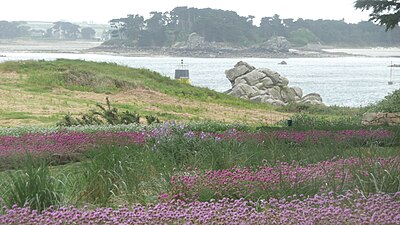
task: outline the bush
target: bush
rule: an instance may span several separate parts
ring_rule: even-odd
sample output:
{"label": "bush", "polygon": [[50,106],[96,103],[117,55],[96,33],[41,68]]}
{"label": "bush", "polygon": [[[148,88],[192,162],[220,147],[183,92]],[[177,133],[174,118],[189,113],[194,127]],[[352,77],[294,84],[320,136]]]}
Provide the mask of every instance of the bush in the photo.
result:
{"label": "bush", "polygon": [[69,114],[65,115],[61,121],[57,123],[57,126],[75,126],[82,125],[80,126],[91,125],[97,125],[108,124],[112,125],[127,124],[139,123],[140,118],[139,114],[133,113],[127,111],[120,113],[117,108],[113,107],[112,106],[107,96],[106,101],[106,108],[100,104],[95,105],[100,109],[99,111],[95,110],[91,110],[89,113],[85,114],[80,118],[74,118]]}
{"label": "bush", "polygon": [[372,111],[381,112],[396,113],[400,112],[400,90],[396,90],[387,96],[382,100],[378,102],[375,106],[372,106]]}

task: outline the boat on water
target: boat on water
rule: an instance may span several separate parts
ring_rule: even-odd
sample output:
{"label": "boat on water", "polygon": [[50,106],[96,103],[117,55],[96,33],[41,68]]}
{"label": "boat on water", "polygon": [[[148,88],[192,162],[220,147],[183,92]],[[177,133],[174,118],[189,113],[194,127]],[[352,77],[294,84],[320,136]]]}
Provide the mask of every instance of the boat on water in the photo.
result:
{"label": "boat on water", "polygon": [[390,66],[389,64],[390,70],[390,78],[388,82],[388,85],[393,85],[393,79],[392,81],[393,73],[393,67],[400,67],[400,64],[394,64],[391,62]]}

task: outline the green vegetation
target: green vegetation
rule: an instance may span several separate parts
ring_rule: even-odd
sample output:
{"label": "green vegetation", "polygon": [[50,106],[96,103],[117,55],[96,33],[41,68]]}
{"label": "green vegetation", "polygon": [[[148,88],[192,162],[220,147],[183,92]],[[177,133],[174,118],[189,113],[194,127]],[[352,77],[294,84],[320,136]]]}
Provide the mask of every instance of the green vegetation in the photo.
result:
{"label": "green vegetation", "polygon": [[304,46],[308,44],[314,43],[318,43],[319,41],[318,37],[315,36],[311,31],[306,28],[298,28],[300,29],[290,32],[288,39],[293,45],[298,46]]}
{"label": "green vegetation", "polygon": [[[124,144],[123,140],[115,144],[101,145],[82,153],[79,164],[69,161],[67,165],[51,166],[42,159],[29,157],[13,167],[17,169],[0,173],[0,194],[8,207],[16,203],[21,206],[28,202],[32,208],[41,210],[49,206],[70,205],[96,207],[117,207],[121,205],[139,203],[143,204],[159,202],[158,196],[163,193],[174,195],[178,184],[172,182],[174,176],[197,174],[204,177],[204,172],[229,170],[236,171],[247,168],[256,172],[257,168],[282,166],[282,173],[286,165],[312,168],[320,162],[325,162],[326,179],[312,179],[295,187],[283,179],[276,185],[282,185],[286,188],[243,193],[245,198],[256,200],[260,198],[277,198],[295,194],[312,195],[320,192],[321,185],[329,191],[335,191],[339,194],[349,189],[360,188],[366,193],[395,193],[400,188],[398,163],[381,164],[379,160],[387,158],[397,160],[400,153],[399,142],[392,139],[398,139],[399,130],[394,128],[394,137],[369,142],[362,135],[344,142],[332,141],[329,136],[320,139],[301,142],[276,138],[268,139],[265,132],[238,132],[227,130],[228,126],[223,126],[211,123],[200,125],[189,125],[183,129],[179,126],[163,125],[151,131],[154,136],[142,144]],[[199,194],[202,201],[223,197],[237,198],[235,188],[230,192],[218,192],[205,188]],[[338,171],[349,170],[349,174],[345,175],[354,178],[344,183],[335,178],[337,172],[328,169],[329,163],[348,159],[351,164],[337,165]],[[293,132],[297,135],[305,135],[311,138],[319,136],[314,131],[308,132]],[[165,128],[170,129],[167,136],[159,136],[158,132],[162,133]],[[224,134],[231,136],[224,140],[213,137]],[[361,164],[351,163],[356,159],[362,159]],[[205,134],[206,129],[217,133]],[[372,175],[365,178],[365,171]],[[196,136],[196,128],[201,130]],[[249,135],[242,139],[240,135]]]}
{"label": "green vegetation", "polygon": [[0,71],[11,72],[15,72],[28,78],[21,85],[28,86],[28,90],[35,88],[36,91],[48,92],[57,87],[61,87],[73,90],[103,93],[113,93],[134,88],[145,88],[155,90],[173,96],[213,103],[235,105],[253,108],[268,108],[263,104],[253,104],[243,100],[243,101],[237,99],[209,89],[196,87],[176,81],[147,69],[135,69],[118,65],[114,63],[106,63],[88,62],[80,60],[74,60],[58,59],[54,61],[31,61],[7,62],[0,64]]}
{"label": "green vegetation", "polygon": [[354,7],[358,9],[364,10],[368,10],[373,9],[369,16],[371,20],[375,22],[379,22],[377,23],[382,26],[386,26],[386,31],[390,29],[394,29],[395,27],[399,25],[400,19],[400,1],[398,0],[386,1],[388,0],[377,0],[373,1],[367,0],[356,0]]}
{"label": "green vegetation", "polygon": [[[254,114],[258,116],[273,111],[274,107],[263,104],[256,104],[229,96],[206,88],[201,88],[182,83],[146,69],[135,69],[117,65],[113,63],[100,63],[75,60],[58,59],[54,61],[30,61],[8,62],[0,64],[0,73],[7,74],[7,80],[0,82],[2,93],[9,105],[4,106],[1,119],[12,121],[24,121],[29,124],[36,124],[45,121],[46,123],[55,122],[68,113],[75,115],[86,113],[90,108],[108,97],[120,111],[128,111],[135,112],[145,117],[150,115],[155,116],[162,120],[173,119],[182,119],[182,115],[186,115],[186,120],[214,120],[215,114],[222,114],[221,107],[225,107],[226,114],[215,120],[227,119],[227,122],[237,120],[239,109],[244,114]],[[256,120],[263,121],[256,117],[252,123]]]}
{"label": "green vegetation", "polygon": [[17,204],[20,208],[26,204],[29,204],[32,208],[40,211],[46,209],[51,206],[59,206],[62,200],[62,195],[63,185],[62,181],[57,179],[52,176],[46,161],[39,159],[33,159],[28,153],[26,156],[26,160],[23,161],[22,166],[17,166],[20,170],[13,172],[9,171],[8,175],[10,183],[10,188],[6,199],[5,197],[6,204],[10,205]]}
{"label": "green vegetation", "polygon": [[[16,120],[42,120],[53,124],[50,128],[22,126],[0,129],[0,221],[7,221],[22,206],[26,212],[35,209],[29,218],[44,215],[50,210],[77,213],[81,210],[96,210],[100,207],[108,207],[109,212],[98,217],[108,217],[111,210],[123,207],[129,212],[141,207],[145,212],[150,205],[169,208],[168,213],[185,204],[207,202],[207,209],[213,208],[213,204],[222,199],[232,202],[252,200],[239,207],[255,207],[248,211],[262,213],[274,204],[261,205],[269,201],[283,202],[289,199],[301,203],[313,197],[329,196],[335,203],[323,203],[330,207],[337,203],[334,197],[345,196],[348,207],[358,209],[366,203],[360,201],[354,206],[348,194],[355,190],[366,199],[373,194],[392,196],[400,192],[400,130],[398,126],[360,126],[362,113],[375,107],[395,111],[399,99],[397,90],[375,106],[365,109],[334,106],[328,107],[318,105],[292,104],[279,108],[248,102],[203,88],[198,88],[169,79],[149,70],[129,68],[112,64],[59,59],[55,61],[32,61],[10,62],[0,64],[0,72],[8,80],[0,84],[0,90],[5,100],[0,119],[5,122]],[[64,118],[64,127],[56,127],[54,121],[74,108],[75,115],[69,114]],[[277,118],[269,126],[263,122],[267,113],[275,114]],[[138,112],[147,119],[148,125],[140,124]],[[187,114],[198,118],[199,122],[187,122]],[[252,123],[243,123],[250,115],[257,115]],[[64,218],[57,218],[57,223],[71,223]],[[293,119],[293,126],[287,127],[287,118]],[[186,205],[186,212],[197,211]],[[178,223],[186,222],[186,217],[182,217]],[[83,118],[78,120],[73,117],[80,114]],[[100,104],[105,98],[106,106]],[[96,104],[98,109],[89,109]],[[180,120],[171,122],[168,118]],[[161,125],[158,118],[165,121]]]}
{"label": "green vegetation", "polygon": [[[57,126],[76,126],[95,125],[108,124],[112,125],[125,124],[139,123],[140,115],[127,111],[120,113],[117,108],[113,107],[112,106],[107,96],[106,101],[106,108],[100,104],[95,105],[100,109],[100,111],[92,110],[89,113],[82,115],[81,119],[77,118],[73,118],[72,116],[68,114],[64,116],[63,120],[57,123]],[[159,119],[156,118],[152,118],[151,121],[153,122]]]}
{"label": "green vegetation", "polygon": [[[73,23],[62,21],[58,21],[53,23],[39,22],[32,22],[14,21],[10,22],[6,21],[0,21],[0,30],[2,31],[0,34],[0,39],[4,39],[23,38],[29,37],[33,39],[56,39],[73,40],[80,39],[93,40],[96,35],[96,30],[90,26],[90,27],[86,24],[82,24],[82,26]],[[93,25],[99,31],[104,31],[105,26]]]}
{"label": "green vegetation", "polygon": [[397,29],[400,18],[399,9],[400,4],[398,0],[391,1],[383,0],[376,1],[364,0],[357,0],[353,6],[357,9],[371,11],[370,20],[387,27],[386,31],[372,22],[363,21],[356,24],[347,23],[343,20],[320,20],[281,18],[278,14],[263,17],[259,26],[253,25],[254,15],[242,16],[233,11],[206,8],[202,9],[183,7],[178,7],[166,12],[160,12],[154,11],[150,13],[150,18],[145,19],[143,15],[135,14],[129,14],[125,17],[111,19],[108,32],[104,32],[108,28],[101,25],[76,24],[65,21],[58,21],[52,24],[43,24],[32,22],[16,22],[0,21],[0,39],[6,38],[27,37],[38,39],[62,39],[66,40],[85,39],[94,39],[97,33],[103,32],[102,38],[112,38],[104,44],[114,46],[139,47],[168,47],[180,42],[186,42],[190,34],[196,33],[203,37],[205,41],[222,43],[233,46],[256,46],[276,36],[286,37],[294,46],[301,46],[316,42],[327,45],[362,46],[398,46],[399,29]]}
{"label": "green vegetation", "polygon": [[[112,38],[103,45],[138,47],[149,47],[172,46],[179,42],[185,42],[193,32],[203,37],[205,41],[221,43],[226,46],[241,46],[250,47],[259,45],[276,36],[283,36],[296,46],[301,46],[313,43],[320,43],[326,45],[363,46],[395,46],[399,44],[398,37],[400,30],[394,28],[391,32],[387,32],[382,28],[371,22],[363,21],[356,24],[347,23],[343,20],[320,20],[281,18],[278,14],[263,17],[259,26],[253,24],[254,16],[241,16],[232,11],[213,9],[207,8],[203,9],[183,7],[177,7],[168,12],[152,12],[150,18],[145,20],[142,15],[131,14],[123,18],[110,19],[110,25],[113,29],[109,32]],[[391,24],[391,28],[398,24],[398,1],[389,2],[385,1],[357,1],[356,7],[366,9],[373,8],[377,10],[372,15],[372,19],[383,22],[379,24]],[[387,7],[379,7],[386,4],[393,14],[390,18],[391,23],[386,19],[382,19],[386,16],[380,12]],[[368,6],[360,4],[369,4]]]}
{"label": "green vegetation", "polygon": [[396,90],[387,96],[385,96],[385,98],[374,105],[373,105],[369,107],[371,111],[380,112],[399,113],[400,111],[400,90]]}
{"label": "green vegetation", "polygon": [[0,30],[3,32],[0,32],[0,39],[16,38],[17,37],[26,36],[29,34],[28,29],[29,31],[29,27],[25,26],[26,25],[22,22],[16,22],[0,21]]}

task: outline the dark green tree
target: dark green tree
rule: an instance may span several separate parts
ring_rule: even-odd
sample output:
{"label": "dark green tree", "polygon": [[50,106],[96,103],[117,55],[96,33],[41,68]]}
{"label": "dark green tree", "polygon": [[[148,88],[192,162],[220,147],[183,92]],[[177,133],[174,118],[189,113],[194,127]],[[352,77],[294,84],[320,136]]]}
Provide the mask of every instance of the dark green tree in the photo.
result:
{"label": "dark green tree", "polygon": [[306,45],[310,43],[318,43],[319,39],[311,31],[306,28],[300,28],[296,30],[291,32],[290,33],[288,39],[290,42],[298,46],[302,46]]}
{"label": "dark green tree", "polygon": [[94,39],[96,32],[93,28],[89,27],[85,27],[81,29],[81,35],[83,39]]}
{"label": "dark green tree", "polygon": [[369,16],[371,21],[377,22],[380,26],[386,26],[386,31],[394,28],[399,25],[400,17],[400,0],[356,0],[354,6],[356,9],[367,10],[373,9]]}
{"label": "dark green tree", "polygon": [[256,27],[252,23],[252,16],[247,17],[239,16],[235,11],[218,10],[207,8],[205,9],[197,9],[196,15],[198,15],[194,21],[193,28],[192,32],[195,32],[204,37],[206,41],[215,42],[225,42],[238,44],[243,45],[256,41],[255,32]]}
{"label": "dark green tree", "polygon": [[131,14],[126,17],[121,21],[125,23],[126,37],[129,39],[138,40],[141,31],[143,30],[145,26],[144,21],[144,17],[137,14],[135,15]]}
{"label": "dark green tree", "polygon": [[0,21],[0,39],[8,39],[20,37],[29,35],[29,30],[31,28],[24,25],[25,23],[20,22],[16,22]]}
{"label": "dark green tree", "polygon": [[[382,46],[391,46],[400,44],[400,29],[395,29],[390,32],[385,32],[384,28],[377,25],[370,21],[366,21],[356,24],[347,23],[343,20],[335,20],[283,19],[278,15],[262,18],[259,28],[253,24],[254,16],[240,16],[235,11],[230,11],[206,8],[201,9],[184,7],[176,7],[172,11],[163,13],[159,12],[152,12],[149,19],[145,20],[139,15],[129,15],[125,18],[114,19],[110,21],[111,29],[111,39],[121,39],[105,43],[108,44],[126,46],[151,47],[171,46],[178,42],[183,42],[187,40],[190,34],[195,33],[203,37],[205,41],[212,42],[219,42],[230,44],[245,46],[253,46],[269,39],[274,36],[283,36],[299,45],[316,42],[329,45]],[[390,2],[398,2],[399,0]]]}
{"label": "dark green tree", "polygon": [[54,37],[62,39],[76,39],[78,38],[80,34],[80,29],[79,31],[80,26],[69,22],[57,21],[59,22],[55,22],[52,28],[48,29],[48,32],[51,37]]}
{"label": "dark green tree", "polygon": [[265,41],[275,36],[286,36],[286,29],[282,20],[279,15],[276,14],[272,17],[264,17],[261,19],[260,28],[262,37]]}
{"label": "dark green tree", "polygon": [[121,39],[138,40],[140,33],[144,28],[145,27],[144,20],[143,16],[131,14],[130,14],[125,18],[113,19],[109,21],[110,25],[113,29],[113,37],[119,39]]}
{"label": "dark green tree", "polygon": [[151,17],[145,21],[146,27],[147,29],[140,33],[138,44],[139,46],[143,47],[147,47],[162,46],[166,43],[167,39],[167,32],[166,34],[168,21],[169,21],[168,14],[153,11],[153,12],[150,13]]}
{"label": "dark green tree", "polygon": [[125,39],[126,37],[126,26],[124,21],[123,23],[123,19],[125,18],[120,18],[118,19],[113,19],[109,21],[110,25],[110,27],[113,29],[109,32],[111,32],[111,37],[114,39]]}

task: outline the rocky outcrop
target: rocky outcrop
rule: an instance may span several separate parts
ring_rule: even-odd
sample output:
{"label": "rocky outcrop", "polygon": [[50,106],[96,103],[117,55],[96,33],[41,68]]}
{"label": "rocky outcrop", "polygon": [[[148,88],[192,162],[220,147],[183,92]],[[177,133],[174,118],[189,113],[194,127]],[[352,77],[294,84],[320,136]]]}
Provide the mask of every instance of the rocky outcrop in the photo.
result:
{"label": "rocky outcrop", "polygon": [[193,33],[188,36],[188,41],[187,39],[186,43],[181,43],[180,42],[181,46],[174,46],[176,47],[192,49],[196,49],[207,48],[211,47],[211,43],[206,42],[204,37],[201,36],[196,33]]}
{"label": "rocky outcrop", "polygon": [[257,69],[245,62],[240,61],[231,69],[225,71],[226,76],[231,83],[232,89],[228,90],[226,93],[230,95],[255,102],[258,102],[281,106],[291,102],[314,104],[323,104],[321,96],[317,93],[313,93],[303,96],[303,92],[301,88],[297,87],[288,87],[289,82],[290,81],[276,72],[266,68]]}
{"label": "rocky outcrop", "polygon": [[290,43],[286,38],[281,36],[276,36],[278,37],[273,37],[267,41],[260,44],[256,46],[257,49],[261,51],[274,52],[272,53],[283,52],[289,52],[290,44]]}
{"label": "rocky outcrop", "polygon": [[364,125],[400,125],[400,113],[384,113],[380,112],[382,113],[367,113],[363,114],[362,123]]}
{"label": "rocky outcrop", "polygon": [[225,49],[230,49],[225,43],[221,42],[210,42],[205,40],[205,38],[194,32],[189,35],[186,41],[180,42],[175,43],[171,48],[172,49],[176,49],[197,50],[207,50],[218,49],[216,50]]}

